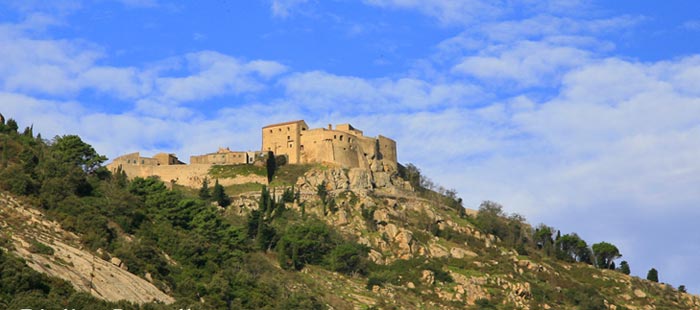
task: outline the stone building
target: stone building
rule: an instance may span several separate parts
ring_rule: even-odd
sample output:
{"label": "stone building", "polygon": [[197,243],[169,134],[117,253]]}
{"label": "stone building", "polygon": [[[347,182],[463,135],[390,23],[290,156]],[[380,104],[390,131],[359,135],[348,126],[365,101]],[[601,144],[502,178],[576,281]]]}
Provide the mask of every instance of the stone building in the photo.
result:
{"label": "stone building", "polygon": [[207,164],[220,165],[243,164],[252,164],[255,159],[255,152],[232,151],[228,148],[221,148],[216,152],[203,155],[190,156],[190,164]]}
{"label": "stone building", "polygon": [[139,151],[134,153],[127,154],[116,158],[107,166],[113,166],[115,167],[121,165],[125,170],[127,166],[149,166],[172,165],[180,165],[184,164],[173,154],[161,153],[157,154],[152,158],[145,157],[141,157]]}
{"label": "stone building", "polygon": [[340,124],[333,129],[331,125],[326,128],[309,129],[308,125],[302,120],[294,121],[269,125],[262,128],[262,152],[272,151],[277,155],[286,155],[290,164],[311,163],[331,163],[347,168],[371,168],[375,165],[381,164],[389,167],[383,167],[396,170],[397,162],[396,141],[380,135],[376,137],[366,137],[361,130],[355,128],[349,124]]}

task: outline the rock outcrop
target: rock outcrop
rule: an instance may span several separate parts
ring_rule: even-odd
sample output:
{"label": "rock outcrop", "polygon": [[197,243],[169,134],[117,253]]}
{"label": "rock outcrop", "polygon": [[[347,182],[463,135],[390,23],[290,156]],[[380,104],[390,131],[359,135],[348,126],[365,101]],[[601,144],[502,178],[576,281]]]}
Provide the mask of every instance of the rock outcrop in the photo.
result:
{"label": "rock outcrop", "polygon": [[[128,272],[126,266],[118,257],[112,257],[108,262],[97,255],[80,248],[79,237],[62,229],[58,223],[46,220],[41,212],[25,206],[9,196],[0,193],[0,223],[3,231],[11,232],[15,253],[26,260],[28,266],[37,271],[66,280],[73,285],[76,290],[88,292],[94,296],[109,301],[125,300],[136,303],[159,302],[169,304],[174,302],[173,298],[162,291],[148,281]],[[53,254],[41,254],[30,251],[31,243],[39,241],[53,249]]]}

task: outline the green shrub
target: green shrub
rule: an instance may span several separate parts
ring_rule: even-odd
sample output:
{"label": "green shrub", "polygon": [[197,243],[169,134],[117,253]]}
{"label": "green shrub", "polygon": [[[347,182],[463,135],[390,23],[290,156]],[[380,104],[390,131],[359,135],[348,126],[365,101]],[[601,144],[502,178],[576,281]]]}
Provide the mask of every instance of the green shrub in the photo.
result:
{"label": "green shrub", "polygon": [[28,248],[29,252],[39,254],[49,255],[53,255],[55,250],[51,247],[45,244],[33,239],[32,239],[28,242],[30,243],[30,247]]}

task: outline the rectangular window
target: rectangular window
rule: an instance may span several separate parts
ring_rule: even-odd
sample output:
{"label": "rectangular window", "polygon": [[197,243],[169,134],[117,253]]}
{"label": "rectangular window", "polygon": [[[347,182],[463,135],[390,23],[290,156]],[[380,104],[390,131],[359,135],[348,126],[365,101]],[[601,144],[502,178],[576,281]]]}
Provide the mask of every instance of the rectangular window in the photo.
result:
{"label": "rectangular window", "polygon": [[343,135],[340,135],[340,136],[339,140],[342,141],[343,141]]}

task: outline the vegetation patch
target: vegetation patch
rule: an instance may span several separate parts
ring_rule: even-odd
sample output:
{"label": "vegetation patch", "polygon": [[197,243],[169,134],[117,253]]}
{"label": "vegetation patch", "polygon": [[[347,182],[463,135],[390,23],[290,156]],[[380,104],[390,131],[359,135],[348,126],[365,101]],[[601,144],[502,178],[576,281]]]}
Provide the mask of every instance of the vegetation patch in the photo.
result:
{"label": "vegetation patch", "polygon": [[29,252],[37,254],[52,255],[54,254],[54,249],[51,247],[34,239],[29,239],[30,246],[28,249]]}
{"label": "vegetation patch", "polygon": [[265,185],[255,182],[246,182],[248,183],[237,184],[226,186],[224,187],[226,193],[232,196],[234,196],[249,192],[259,192],[262,188]]}
{"label": "vegetation patch", "polygon": [[[286,165],[278,166],[274,174],[274,177],[271,183],[271,186],[291,186],[296,184],[298,178],[302,176],[307,172],[313,168],[318,168],[322,169],[323,166],[318,164],[288,164]],[[264,168],[262,168],[264,172]]]}
{"label": "vegetation patch", "polygon": [[235,178],[238,176],[247,176],[249,175],[266,176],[266,171],[265,167],[261,167],[253,165],[247,164],[239,164],[235,165],[215,165],[211,167],[209,171],[209,175],[213,178]]}

